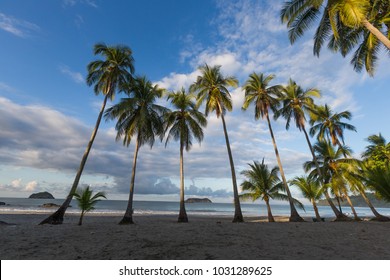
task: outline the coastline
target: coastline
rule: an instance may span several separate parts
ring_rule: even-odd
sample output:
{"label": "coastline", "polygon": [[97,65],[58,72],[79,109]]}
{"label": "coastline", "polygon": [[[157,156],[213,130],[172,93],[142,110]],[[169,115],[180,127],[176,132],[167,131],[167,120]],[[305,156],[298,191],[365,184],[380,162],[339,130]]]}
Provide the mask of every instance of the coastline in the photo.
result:
{"label": "coastline", "polygon": [[63,225],[37,225],[48,214],[0,214],[0,220],[14,225],[0,225],[0,260],[35,260],[68,260],[85,259],[89,260],[152,259],[162,260],[167,259],[196,259],[200,260],[215,259],[276,259],[311,260],[326,259],[330,260],[383,259],[390,260],[390,243],[387,236],[390,229],[390,223],[384,223],[368,221],[356,222],[336,222],[314,223],[309,221],[304,223],[289,223],[287,216],[277,216],[277,223],[259,222],[265,221],[267,217],[248,217],[245,223],[235,224],[231,222],[232,217],[220,216],[209,217],[190,215],[188,224],[176,223],[177,215],[134,215],[135,225],[117,225],[122,215],[102,215],[93,213],[88,213],[82,226],[77,226],[78,214],[66,214]]}

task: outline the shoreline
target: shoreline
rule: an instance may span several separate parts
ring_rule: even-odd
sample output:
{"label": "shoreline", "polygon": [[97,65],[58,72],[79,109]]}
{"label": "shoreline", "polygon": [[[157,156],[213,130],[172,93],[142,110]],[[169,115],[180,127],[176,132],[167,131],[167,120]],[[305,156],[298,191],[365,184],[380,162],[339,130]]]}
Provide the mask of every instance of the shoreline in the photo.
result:
{"label": "shoreline", "polygon": [[196,259],[200,260],[215,259],[276,259],[311,260],[326,259],[330,260],[367,259],[390,259],[390,243],[387,236],[390,229],[390,223],[368,221],[356,222],[295,223],[283,222],[289,219],[285,216],[278,216],[276,223],[260,222],[267,217],[258,217],[246,218],[246,223],[232,223],[232,217],[217,217],[189,216],[189,223],[177,223],[177,215],[134,215],[135,225],[118,225],[121,215],[92,215],[88,212],[82,226],[77,225],[79,215],[67,214],[62,225],[37,225],[47,214],[0,214],[0,220],[16,225],[0,225],[0,259],[5,260],[70,260],[85,259],[89,260],[154,259],[160,260],[171,259]]}

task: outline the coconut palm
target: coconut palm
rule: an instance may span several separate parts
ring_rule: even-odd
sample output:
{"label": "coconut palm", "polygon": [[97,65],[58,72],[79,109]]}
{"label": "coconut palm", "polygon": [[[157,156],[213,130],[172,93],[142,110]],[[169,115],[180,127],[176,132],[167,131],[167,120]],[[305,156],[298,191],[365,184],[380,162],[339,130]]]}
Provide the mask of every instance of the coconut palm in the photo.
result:
{"label": "coconut palm", "polygon": [[350,130],[356,132],[356,128],[352,125],[342,121],[342,119],[350,120],[352,116],[349,111],[343,111],[339,113],[334,113],[326,103],[324,106],[316,106],[311,115],[310,123],[312,126],[310,130],[310,135],[313,136],[317,134],[317,138],[320,142],[326,140],[331,141],[333,146],[344,144],[344,129]]}
{"label": "coconut palm", "polygon": [[105,119],[117,119],[116,127],[117,133],[116,140],[123,138],[123,144],[129,146],[132,139],[135,139],[135,146],[128,204],[124,216],[119,224],[133,224],[133,200],[138,153],[141,146],[148,143],[151,148],[155,141],[156,137],[162,137],[164,130],[163,123],[163,116],[168,110],[164,107],[156,104],[156,100],[162,96],[164,91],[156,85],[154,85],[145,77],[137,77],[127,89],[127,91],[130,97],[126,98],[122,98],[120,102],[107,110],[105,114]]}
{"label": "coconut palm", "polygon": [[[287,195],[280,192],[284,190],[284,187],[280,180],[278,176],[279,167],[274,167],[271,171],[265,163],[264,165],[264,158],[261,163],[256,161],[252,164],[248,164],[250,169],[242,171],[241,174],[245,176],[246,180],[241,184],[242,190],[248,192],[238,195],[242,200],[246,200],[250,199],[254,201],[261,199],[265,201],[267,207],[268,217],[268,222],[273,222],[275,221],[271,211],[270,202],[269,204],[270,199],[284,200],[286,201],[290,199]],[[297,200],[293,199],[293,202],[303,209],[303,205]]]}
{"label": "coconut palm", "polygon": [[300,217],[294,205],[290,190],[287,183],[274,135],[269,116],[269,110],[276,111],[279,104],[279,94],[281,89],[281,85],[269,86],[269,84],[275,76],[271,75],[266,76],[262,73],[252,73],[243,87],[245,91],[245,100],[242,109],[246,110],[251,104],[255,104],[255,119],[266,118],[274,148],[275,153],[283,184],[289,198],[290,208],[290,221],[303,221],[303,218]]}
{"label": "coconut palm", "polygon": [[237,183],[234,165],[225,119],[225,113],[232,110],[232,102],[228,87],[237,87],[238,83],[237,79],[233,77],[225,77],[222,75],[220,70],[221,66],[215,66],[211,67],[206,64],[199,68],[201,75],[197,77],[196,81],[190,88],[191,91],[197,93],[197,106],[200,106],[205,100],[205,113],[207,117],[210,112],[216,111],[215,112],[218,118],[220,117],[222,121],[226,144],[231,170],[233,188],[235,212],[233,222],[243,222],[243,218],[239,201]]}
{"label": "coconut palm", "polygon": [[[310,135],[313,136],[317,133],[317,139],[321,142],[325,141],[327,142],[331,141],[332,145],[335,146],[337,145],[340,149],[340,151],[344,151],[343,145],[345,144],[344,139],[344,130],[347,129],[352,131],[356,131],[356,128],[352,125],[342,121],[342,119],[350,120],[352,116],[349,111],[345,111],[338,113],[333,112],[329,106],[326,104],[323,106],[315,106],[314,110],[312,110],[310,122],[312,126],[310,130]],[[351,200],[345,188],[343,194],[351,206],[354,215],[355,213]],[[344,158],[347,158],[347,154],[344,152]],[[358,219],[356,215],[355,215],[355,219]]]}
{"label": "coconut palm", "polygon": [[304,197],[309,200],[312,203],[313,207],[316,217],[316,221],[320,222],[322,220],[320,215],[318,209],[316,202],[317,201],[323,196],[323,189],[320,184],[318,180],[313,180],[313,179],[306,176],[299,176],[301,177],[296,177],[291,180],[290,183],[295,186],[299,188]]}
{"label": "coconut palm", "polygon": [[81,213],[78,225],[82,225],[83,218],[86,212],[87,212],[91,211],[95,209],[94,207],[96,203],[101,200],[98,198],[106,198],[105,193],[103,192],[99,192],[93,195],[92,196],[93,192],[88,185],[85,189],[78,190],[74,195],[74,196],[77,201],[78,205],[81,210]]}
{"label": "coconut palm", "polygon": [[65,212],[69,205],[76,190],[89,154],[98,130],[108,99],[114,100],[115,94],[122,89],[123,86],[131,82],[134,71],[134,60],[132,55],[132,51],[129,47],[120,45],[114,46],[109,46],[102,43],[94,45],[94,54],[103,56],[105,60],[97,60],[88,64],[88,75],[86,80],[88,85],[90,86],[94,85],[94,91],[96,95],[103,94],[104,98],[95,126],[83,156],[72,186],[66,199],[58,210],[40,223],[41,224],[49,223],[52,224],[62,224]]}
{"label": "coconut palm", "polygon": [[189,151],[192,145],[192,139],[195,138],[200,143],[203,139],[204,136],[202,128],[206,127],[207,123],[207,120],[203,114],[197,110],[195,102],[193,100],[196,96],[189,94],[187,94],[183,88],[181,91],[169,93],[167,99],[171,101],[171,103],[176,110],[166,113],[165,117],[166,127],[165,131],[168,131],[168,135],[166,141],[166,146],[173,137],[173,139],[180,142],[180,210],[178,220],[178,222],[189,222],[185,208],[184,195],[184,158],[183,154],[184,148]]}
{"label": "coconut palm", "polygon": [[[318,179],[325,183],[322,173],[317,160],[307,132],[305,127],[306,123],[306,114],[313,112],[314,104],[313,97],[320,97],[320,93],[318,89],[312,88],[313,89],[304,90],[292,80],[290,78],[288,85],[281,90],[282,96],[281,95],[282,107],[274,113],[274,118],[276,119],[282,116],[286,119],[286,129],[289,129],[291,120],[294,120],[297,128],[301,131],[303,131],[308,145],[317,171],[319,176]],[[343,219],[348,218],[340,212],[335,206],[332,201],[327,191],[324,192],[326,198],[332,209],[335,213],[336,217]]]}
{"label": "coconut palm", "polygon": [[354,55],[352,62],[356,71],[360,71],[364,64],[369,74],[372,75],[379,47],[379,42],[390,50],[390,41],[385,34],[389,33],[390,7],[388,1],[376,0],[352,0],[348,1],[340,0],[290,0],[285,3],[281,12],[281,19],[289,28],[289,39],[292,44],[309,28],[316,22],[316,18],[322,14],[314,38],[314,54],[318,56],[325,41],[329,41],[329,47],[335,51],[340,51],[343,56],[350,52],[357,44],[360,44]]}
{"label": "coconut palm", "polygon": [[[350,206],[356,220],[360,220],[348,195],[348,189],[349,183],[346,177],[349,167],[351,164],[357,165],[359,161],[350,157],[353,152],[346,146],[338,146],[337,149],[328,141],[321,141],[315,144],[314,149],[316,153],[316,159],[320,166],[324,180],[324,192],[327,192],[328,186],[335,195],[337,199],[341,199],[346,198],[348,203]],[[312,177],[318,177],[318,172],[313,161],[309,161],[304,164],[305,171],[313,170],[311,174]],[[345,220],[345,216],[339,216],[335,213],[338,220]],[[347,159],[344,155],[348,155]]]}

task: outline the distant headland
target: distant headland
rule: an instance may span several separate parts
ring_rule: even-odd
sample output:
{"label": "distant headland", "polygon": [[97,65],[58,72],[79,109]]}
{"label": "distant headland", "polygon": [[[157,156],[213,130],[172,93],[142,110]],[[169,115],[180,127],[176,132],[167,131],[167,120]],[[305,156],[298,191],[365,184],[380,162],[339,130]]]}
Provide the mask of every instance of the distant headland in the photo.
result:
{"label": "distant headland", "polygon": [[35,193],[29,196],[29,198],[34,199],[54,199],[54,196],[48,192],[38,192],[40,193]]}
{"label": "distant headland", "polygon": [[187,203],[212,203],[212,201],[210,199],[206,198],[189,198],[184,201]]}

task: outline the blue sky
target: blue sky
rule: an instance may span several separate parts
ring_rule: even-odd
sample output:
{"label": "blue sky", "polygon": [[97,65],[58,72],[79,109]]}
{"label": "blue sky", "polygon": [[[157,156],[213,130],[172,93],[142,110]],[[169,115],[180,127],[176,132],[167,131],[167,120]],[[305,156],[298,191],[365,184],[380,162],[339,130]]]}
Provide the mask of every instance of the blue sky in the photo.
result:
{"label": "blue sky", "polygon": [[[316,87],[321,90],[323,96],[317,103],[327,103],[336,111],[350,110],[353,114],[352,124],[356,126],[358,133],[346,133],[345,140],[358,157],[366,144],[365,137],[380,132],[388,138],[386,115],[389,102],[388,87],[390,70],[386,65],[389,57],[383,52],[375,77],[371,78],[365,73],[354,72],[348,58],[343,58],[324,49],[319,59],[312,54],[312,30],[292,46],[288,43],[286,27],[281,24],[278,15],[283,1],[215,1],[207,0],[187,1],[169,0],[121,1],[85,0],[59,0],[19,1],[3,0],[0,4],[0,132],[0,197],[26,197],[33,192],[48,191],[60,199],[67,194],[93,127],[102,101],[102,96],[96,96],[85,83],[87,63],[98,58],[92,54],[93,45],[98,42],[128,45],[133,51],[137,75],[146,75],[154,82],[169,90],[175,90],[192,84],[198,75],[197,67],[203,64],[221,65],[223,74],[236,76],[242,85],[252,71],[276,74],[275,83],[285,84],[290,77],[304,88]],[[188,196],[207,196],[216,201],[231,201],[231,179],[221,121],[211,115],[202,145],[195,144],[190,152],[185,155],[186,191]],[[111,199],[127,199],[133,151],[133,144],[128,149],[115,140],[114,122],[104,122],[100,129],[80,183],[88,184],[97,190],[105,190]],[[253,108],[244,113],[240,110],[244,97],[242,89],[231,89],[235,110],[226,116],[239,183],[244,179],[239,174],[251,161],[263,159],[271,166],[277,165],[265,121],[254,121]],[[170,143],[166,149],[159,143],[151,149],[144,147],[140,150],[135,199],[162,200],[178,200],[179,152],[177,143]],[[302,165],[310,156],[303,134],[293,127],[286,132],[283,119],[273,123],[285,171],[289,178],[303,173]],[[293,195],[300,197],[299,193],[293,189]],[[121,99],[119,94],[113,103]]]}

